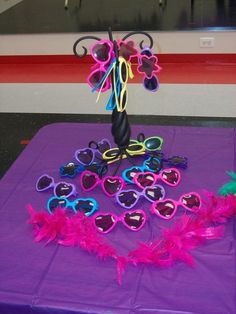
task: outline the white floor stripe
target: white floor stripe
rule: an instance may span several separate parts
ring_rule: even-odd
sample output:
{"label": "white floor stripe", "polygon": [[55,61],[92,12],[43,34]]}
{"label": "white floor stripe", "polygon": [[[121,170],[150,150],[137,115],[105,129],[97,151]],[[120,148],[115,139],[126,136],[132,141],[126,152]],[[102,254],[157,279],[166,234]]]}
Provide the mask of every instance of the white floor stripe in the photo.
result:
{"label": "white floor stripe", "polygon": [[[236,107],[235,103],[236,95],[236,86],[233,84],[220,85],[222,84],[162,84],[159,91],[155,93],[148,92],[143,88],[141,84],[132,84],[128,86],[129,96],[127,110],[128,114],[149,115],[193,116],[222,117],[236,117]],[[14,84],[0,84],[0,112],[21,112],[44,113],[69,113],[92,114],[108,114],[109,112],[105,110],[105,106],[110,93],[108,92],[102,96],[97,105],[96,100],[97,94],[91,92],[87,84],[57,84],[53,83],[49,84]]]}

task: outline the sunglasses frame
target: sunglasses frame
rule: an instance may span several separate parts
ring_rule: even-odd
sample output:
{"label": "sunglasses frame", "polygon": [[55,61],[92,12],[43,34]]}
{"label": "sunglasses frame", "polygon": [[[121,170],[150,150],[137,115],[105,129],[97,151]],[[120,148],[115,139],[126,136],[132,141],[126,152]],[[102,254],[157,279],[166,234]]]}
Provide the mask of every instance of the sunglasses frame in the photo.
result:
{"label": "sunglasses frame", "polygon": [[[132,156],[140,155],[145,154],[145,149],[144,145],[140,142],[141,143],[133,143],[128,146],[126,150],[129,155]],[[116,148],[110,148],[112,149],[108,150],[104,153],[103,152],[102,158],[105,160],[111,160],[111,162],[116,161],[120,159],[120,157],[119,157],[116,160],[115,158],[116,155],[118,156],[120,156],[119,155],[120,151],[118,147],[114,147]],[[136,150],[131,150],[129,149],[135,146],[136,145],[140,145],[140,149]],[[117,152],[117,154],[115,155],[115,154],[111,156],[107,156],[107,152],[108,153],[112,151]],[[127,158],[127,155],[123,154],[122,158]]]}
{"label": "sunglasses frame", "polygon": [[[98,211],[98,204],[96,200],[92,198],[78,198],[72,201],[72,202],[65,198],[57,197],[54,196],[49,199],[47,203],[47,209],[50,214],[54,214],[53,213],[50,207],[50,203],[54,200],[64,201],[66,203],[65,207],[61,207],[60,205],[57,207],[55,208],[61,208],[65,210],[69,207],[70,208],[72,208],[74,213],[76,214],[79,211],[75,209],[76,203],[76,202],[81,201],[89,201],[93,203],[93,207],[91,211],[87,213],[83,213],[88,217],[91,216],[97,209]],[[81,212],[83,212],[82,210]]]}
{"label": "sunglasses frame", "polygon": [[[138,182],[138,177],[141,175],[149,175],[153,177],[154,179],[152,184],[148,186],[152,186],[156,184],[157,180],[159,180],[159,179],[166,184],[170,186],[174,187],[178,185],[181,179],[181,175],[178,169],[174,168],[165,168],[167,169],[163,169],[159,174],[157,174],[153,172],[140,172],[134,175],[133,182],[139,187],[143,189],[145,188]],[[162,174],[169,171],[173,171],[177,173],[178,174],[178,178],[177,183],[174,184],[169,182],[162,178]]]}
{"label": "sunglasses frame", "polygon": [[[153,151],[160,150],[162,146],[163,142],[164,141],[162,137],[156,136],[152,136],[150,137],[145,138],[142,140],[138,140],[140,139],[134,140],[136,139],[131,139],[130,142],[132,144],[143,144],[146,151],[151,151],[151,152]],[[146,146],[147,141],[151,140],[152,139],[158,139],[160,142],[160,146],[159,144],[158,148],[153,148],[151,149]]]}
{"label": "sunglasses frame", "polygon": [[[156,201],[152,203],[151,208],[150,210],[152,214],[155,214],[161,218],[166,220],[170,220],[175,214],[179,205],[180,206],[184,207],[187,210],[193,213],[196,213],[201,207],[202,203],[200,195],[196,192],[190,192],[182,195],[180,197],[178,201],[169,198],[167,199],[163,199],[160,201]],[[156,209],[156,205],[160,203],[166,203],[169,202],[173,204],[174,204],[175,207],[171,215],[168,217],[161,215],[159,211]],[[197,210],[192,209],[187,206],[181,201],[184,197],[189,196],[189,195],[193,195],[197,197],[199,201],[199,207],[197,207]]]}
{"label": "sunglasses frame", "polygon": [[[158,188],[156,187],[160,188],[161,191],[163,196],[158,200],[163,200],[165,196],[165,190],[163,186],[158,184],[156,185],[146,187],[140,192],[136,190],[133,189],[123,190],[120,191],[115,195],[116,201],[120,206],[124,208],[129,209],[133,208],[138,202],[141,196],[142,196],[147,200],[152,203],[154,202],[146,195],[146,191],[149,189]],[[120,194],[125,192],[126,193],[131,192],[135,192],[137,196],[136,200],[131,206],[127,206],[123,205],[119,199]]]}
{"label": "sunglasses frame", "polygon": [[[106,40],[101,40],[97,41],[94,45],[92,45],[90,49],[90,53],[92,57],[95,61],[97,63],[102,65],[106,65],[112,58],[114,54],[113,47],[113,43],[111,41],[104,39]],[[102,61],[100,60],[95,56],[93,51],[95,47],[99,45],[104,45],[102,44],[106,44],[108,45],[110,49],[108,59],[106,61]]]}
{"label": "sunglasses frame", "polygon": [[[145,212],[142,210],[139,209],[135,210],[131,210],[133,211],[128,210],[122,213],[121,216],[118,216],[111,212],[99,213],[96,214],[92,217],[93,223],[95,227],[100,233],[105,234],[110,232],[114,229],[118,222],[122,222],[123,225],[130,230],[135,232],[138,231],[143,228],[147,220],[147,216]],[[144,220],[141,226],[136,229],[133,229],[125,222],[125,218],[126,214],[134,214],[132,213],[142,214]],[[96,224],[95,220],[96,222],[97,217],[102,216],[109,216],[110,214],[114,221],[112,227],[105,231],[101,231]]]}
{"label": "sunglasses frame", "polygon": [[[121,184],[120,190],[124,188],[125,184],[125,182],[121,177],[117,176],[106,176],[103,178],[101,180],[97,174],[87,170],[85,171],[84,171],[80,177],[80,185],[82,189],[82,190],[87,192],[93,190],[97,185],[101,184],[102,189],[105,194],[110,197],[113,197],[116,193],[120,192],[119,191],[113,194],[108,193],[105,188],[105,184],[106,180],[112,179],[113,180],[119,180],[119,181]],[[95,184],[89,188],[85,188],[83,182],[83,180],[86,175],[89,175],[95,177]]]}
{"label": "sunglasses frame", "polygon": [[[53,192],[56,197],[67,198],[71,196],[76,196],[77,194],[76,188],[74,184],[70,183],[69,183],[62,181],[55,183],[55,182],[54,178],[46,174],[42,174],[38,179],[36,183],[36,190],[39,192],[43,192],[51,188],[53,188]],[[56,190],[59,184],[64,184],[68,186],[72,187],[72,190],[68,195],[64,196],[59,196],[56,194]],[[51,179],[51,182],[49,186],[45,188],[41,189],[38,188],[38,184],[39,182],[43,177],[47,177],[47,178]]]}
{"label": "sunglasses frame", "polygon": [[[157,157],[148,157],[143,163],[141,166],[133,166],[122,171],[122,178],[123,178],[125,182],[133,184],[133,179],[129,179],[127,175],[127,172],[131,171],[135,168],[140,171],[136,171],[138,172],[143,172],[147,171],[154,172],[154,173],[161,170],[162,168],[162,161]],[[160,168],[157,170],[156,168],[155,170],[148,167],[147,164],[150,161],[154,159],[154,160],[158,160],[160,164]]]}

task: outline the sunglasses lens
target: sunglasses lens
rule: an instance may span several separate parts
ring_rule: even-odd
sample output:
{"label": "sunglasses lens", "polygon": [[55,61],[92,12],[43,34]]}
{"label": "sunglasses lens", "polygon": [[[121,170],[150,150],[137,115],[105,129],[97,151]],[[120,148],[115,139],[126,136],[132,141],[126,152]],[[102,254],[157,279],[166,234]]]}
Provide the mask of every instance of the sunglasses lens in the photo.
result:
{"label": "sunglasses lens", "polygon": [[144,49],[141,51],[141,55],[144,55],[149,57],[153,55],[150,49]]}
{"label": "sunglasses lens", "polygon": [[122,187],[122,182],[121,180],[117,178],[108,177],[104,180],[103,184],[104,190],[111,196],[115,195],[118,191],[119,192]]}
{"label": "sunglasses lens", "polygon": [[159,82],[156,76],[155,75],[150,78],[150,79],[146,77],[144,79],[144,83],[143,81],[144,86],[147,90],[151,91],[155,92],[154,91],[158,90],[159,86]]}
{"label": "sunglasses lens", "polygon": [[134,190],[126,190],[128,191],[123,191],[117,196],[119,204],[123,207],[130,208],[131,208],[136,204],[138,200],[138,196],[136,191]]}
{"label": "sunglasses lens", "polygon": [[172,185],[177,185],[179,183],[180,179],[179,173],[176,171],[172,169],[168,170],[164,170],[161,175],[162,179],[167,183],[171,184]]}
{"label": "sunglasses lens", "polygon": [[101,81],[105,74],[105,71],[101,70],[97,70],[99,71],[93,72],[93,73],[89,78],[89,82],[90,82],[92,86],[95,86],[93,87],[97,86],[100,81]]}
{"label": "sunglasses lens", "polygon": [[147,150],[153,150],[160,149],[160,147],[162,143],[161,139],[157,137],[151,137],[153,138],[149,138],[144,141],[145,146]]}
{"label": "sunglasses lens", "polygon": [[121,79],[122,83],[126,83],[127,79],[127,74],[128,76],[127,71],[127,67],[125,63],[123,62],[122,61],[120,71],[121,75]]}
{"label": "sunglasses lens", "polygon": [[187,165],[187,158],[185,157],[178,156],[174,156],[168,159],[169,164],[171,164],[173,166],[180,166],[180,167],[182,166],[183,167]]}
{"label": "sunglasses lens", "polygon": [[119,152],[118,148],[113,148],[115,149],[111,149],[105,152],[105,158],[108,158],[109,159],[117,156]]}
{"label": "sunglasses lens", "polygon": [[96,176],[92,174],[84,174],[82,178],[82,184],[84,189],[87,190],[88,190],[95,186],[97,181]]}
{"label": "sunglasses lens", "polygon": [[184,195],[181,199],[181,201],[184,207],[188,209],[193,210],[195,209],[196,210],[200,208],[201,201],[200,200],[199,196],[193,193],[188,194]]}
{"label": "sunglasses lens", "polygon": [[50,177],[46,175],[44,176],[43,176],[38,180],[37,185],[36,187],[38,191],[42,191],[50,187],[53,182],[53,179]]}
{"label": "sunglasses lens", "polygon": [[116,221],[115,222],[115,218],[110,214],[106,214],[108,215],[98,215],[94,220],[95,224],[98,229],[98,231],[105,233],[110,231],[114,225]]}
{"label": "sunglasses lens", "polygon": [[101,43],[103,44],[98,44],[93,47],[92,52],[93,55],[96,60],[103,62],[105,62],[109,60],[110,49],[110,45],[109,47],[108,43]]}
{"label": "sunglasses lens", "polygon": [[157,172],[161,170],[162,166],[162,163],[160,159],[156,158],[151,158],[145,162],[145,165],[147,169],[153,171]]}
{"label": "sunglasses lens", "polygon": [[125,109],[127,102],[127,90],[125,90],[122,94],[121,92],[120,103],[120,107],[122,111]]}
{"label": "sunglasses lens", "polygon": [[165,191],[163,187],[158,185],[156,186],[146,188],[145,193],[146,198],[153,202],[158,200],[162,200],[163,199],[165,195]]}
{"label": "sunglasses lens", "polygon": [[61,167],[61,175],[66,176],[66,175],[71,176],[75,175],[76,171],[78,168],[78,166],[73,163],[70,163],[65,166]]}
{"label": "sunglasses lens", "polygon": [[127,179],[127,180],[132,181],[135,175],[136,174],[142,170],[138,167],[132,167],[130,170],[126,171],[125,176]]}
{"label": "sunglasses lens", "polygon": [[104,140],[98,143],[98,147],[97,148],[100,153],[103,154],[103,153],[111,148],[111,146],[108,140]]}
{"label": "sunglasses lens", "polygon": [[56,208],[60,208],[65,209],[67,207],[67,203],[66,199],[60,198],[51,198],[53,199],[49,200],[48,204],[48,208],[52,214],[54,212]]}
{"label": "sunglasses lens", "polygon": [[128,146],[128,150],[131,152],[135,152],[138,151],[143,150],[143,145],[141,144],[136,143],[138,144],[132,144]]}
{"label": "sunglasses lens", "polygon": [[55,186],[55,190],[54,192],[57,197],[62,197],[66,198],[70,196],[73,192],[73,186],[71,184],[63,183],[59,183]]}
{"label": "sunglasses lens", "polygon": [[94,207],[94,203],[90,200],[86,199],[88,200],[77,199],[79,200],[74,201],[74,207],[76,211],[80,211],[84,213],[85,214],[89,214],[92,210],[93,212]]}
{"label": "sunglasses lens", "polygon": [[94,154],[92,150],[88,148],[83,150],[79,150],[76,152],[76,156],[75,156],[77,160],[81,163],[85,165],[87,165],[91,164],[94,158]]}
{"label": "sunglasses lens", "polygon": [[143,214],[139,212],[133,212],[129,213],[126,213],[124,217],[124,221],[127,226],[134,231],[138,230],[143,226],[145,222],[145,218]]}
{"label": "sunglasses lens", "polygon": [[154,184],[155,178],[152,174],[148,174],[142,173],[143,174],[139,174],[136,179],[138,184],[139,184],[139,186],[144,188],[150,186],[152,186]]}
{"label": "sunglasses lens", "polygon": [[172,201],[168,200],[169,201],[161,202],[156,203],[154,208],[155,210],[159,215],[160,216],[166,219],[171,219],[175,211],[175,205]]}

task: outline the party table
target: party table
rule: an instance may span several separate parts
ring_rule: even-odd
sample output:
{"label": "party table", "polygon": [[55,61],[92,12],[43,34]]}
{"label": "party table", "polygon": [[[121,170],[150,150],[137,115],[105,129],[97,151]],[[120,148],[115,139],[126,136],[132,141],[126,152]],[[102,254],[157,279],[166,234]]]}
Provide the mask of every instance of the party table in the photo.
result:
{"label": "party table", "polygon": [[[192,251],[195,263],[192,267],[180,262],[168,268],[160,268],[153,266],[137,266],[127,265],[121,286],[116,282],[116,266],[113,260],[103,260],[77,247],[64,247],[53,242],[47,245],[43,241],[35,244],[32,226],[27,223],[29,216],[26,207],[29,203],[37,210],[45,210],[48,198],[52,196],[51,191],[37,192],[34,186],[37,180],[44,172],[50,175],[57,181],[61,180],[59,173],[59,166],[74,160],[74,152],[79,148],[87,147],[89,141],[107,138],[112,142],[110,124],[60,123],[45,126],[37,133],[0,182],[0,207],[1,219],[0,234],[0,314],[55,313],[67,314],[74,313],[132,314],[136,313],[221,314],[236,314],[235,217],[229,221],[222,239],[209,241]],[[179,155],[188,157],[188,168],[181,171],[182,181],[176,188],[165,186],[168,197],[178,200],[181,194],[192,191],[202,193],[206,190],[216,193],[221,185],[228,181],[227,170],[235,171],[236,145],[235,128],[216,128],[143,125],[132,125],[132,138],[136,138],[138,133],[143,132],[146,137],[156,135],[164,137],[163,150],[165,156]],[[143,197],[135,207],[147,211],[148,220],[144,228],[137,232],[132,232],[119,223],[110,234],[101,235],[124,255],[130,250],[135,248],[140,241],[150,242],[159,236],[162,228],[169,228],[177,217],[183,215],[184,209],[180,207],[176,216],[169,222],[149,213],[150,204]],[[76,184],[79,196],[95,198],[99,204],[99,210],[115,212],[118,216],[122,211],[113,198],[106,197],[99,186],[90,192],[84,192],[79,188],[79,174],[76,178],[64,180]],[[130,166],[127,160],[122,162],[121,168]],[[142,163],[143,156],[133,160],[138,164]]]}

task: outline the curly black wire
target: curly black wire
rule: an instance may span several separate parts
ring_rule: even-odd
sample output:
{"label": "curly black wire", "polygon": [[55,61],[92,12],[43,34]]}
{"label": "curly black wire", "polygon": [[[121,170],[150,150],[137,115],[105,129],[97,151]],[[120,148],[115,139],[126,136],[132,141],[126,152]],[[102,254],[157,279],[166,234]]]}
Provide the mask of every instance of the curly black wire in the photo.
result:
{"label": "curly black wire", "polygon": [[77,47],[80,42],[84,40],[91,39],[97,40],[97,41],[101,40],[101,38],[94,36],[85,36],[83,37],[82,37],[75,41],[74,45],[73,46],[73,51],[76,56],[82,58],[80,57],[84,57],[87,53],[88,51],[86,47],[84,46],[82,46],[83,50],[84,50],[83,54],[81,54],[77,53]]}
{"label": "curly black wire", "polygon": [[[146,33],[148,32],[140,31],[135,31],[131,32],[126,35],[122,38],[123,41],[130,37],[134,35],[142,34],[146,36],[150,40],[150,44],[148,48],[150,48],[150,50],[153,46],[153,39],[150,34]],[[144,48],[143,45],[143,41],[144,43],[143,39],[139,44],[140,48],[142,49]]]}

